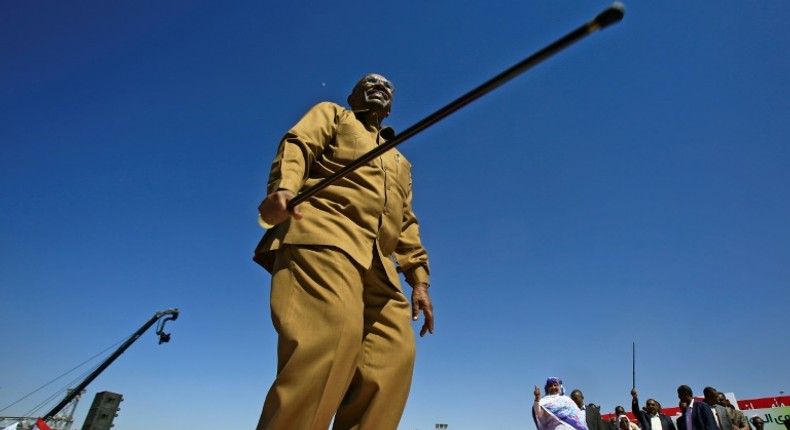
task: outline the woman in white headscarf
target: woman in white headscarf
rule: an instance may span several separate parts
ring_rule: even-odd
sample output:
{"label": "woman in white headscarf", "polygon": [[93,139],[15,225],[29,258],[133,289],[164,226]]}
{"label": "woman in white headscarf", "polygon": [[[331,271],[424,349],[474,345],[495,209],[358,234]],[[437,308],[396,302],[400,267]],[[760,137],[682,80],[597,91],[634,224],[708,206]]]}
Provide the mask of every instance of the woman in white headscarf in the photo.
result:
{"label": "woman in white headscarf", "polygon": [[570,397],[566,396],[562,382],[559,378],[553,377],[548,378],[544,388],[547,395],[541,398],[541,391],[537,385],[534,390],[535,400],[533,408],[533,416],[538,430],[588,430],[584,415],[580,409]]}

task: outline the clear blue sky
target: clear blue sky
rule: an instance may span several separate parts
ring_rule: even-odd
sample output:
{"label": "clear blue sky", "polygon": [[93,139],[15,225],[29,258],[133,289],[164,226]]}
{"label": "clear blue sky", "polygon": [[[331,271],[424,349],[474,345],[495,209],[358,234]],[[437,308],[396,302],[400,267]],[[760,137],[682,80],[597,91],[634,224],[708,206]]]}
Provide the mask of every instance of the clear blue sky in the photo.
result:
{"label": "clear blue sky", "polygon": [[[91,385],[76,414],[80,426],[96,391],[114,391],[125,396],[115,429],[253,429],[275,370],[275,337],[268,314],[268,275],[249,259],[262,231],[254,220],[279,137],[314,103],[327,100],[343,103],[353,83],[368,71],[384,74],[397,85],[391,125],[402,130],[595,16],[610,3],[554,0],[459,3],[445,0],[389,2],[25,1],[0,1],[0,288],[5,322],[0,329],[0,409],[133,332],[157,311],[178,306],[182,316],[169,326],[173,341],[160,347],[152,329]],[[637,387],[642,395],[674,406],[677,385],[714,386],[742,398],[767,396],[790,390],[787,332],[790,301],[790,54],[790,3],[785,0],[627,1],[625,21],[578,43],[400,146],[414,166],[415,206],[432,263],[432,296],[436,309],[436,334],[418,340],[417,369],[401,429],[428,429],[445,422],[453,429],[534,428],[529,414],[532,387],[558,375],[608,412],[630,400],[632,341],[637,344]],[[0,415],[24,414],[36,401],[30,398]]]}

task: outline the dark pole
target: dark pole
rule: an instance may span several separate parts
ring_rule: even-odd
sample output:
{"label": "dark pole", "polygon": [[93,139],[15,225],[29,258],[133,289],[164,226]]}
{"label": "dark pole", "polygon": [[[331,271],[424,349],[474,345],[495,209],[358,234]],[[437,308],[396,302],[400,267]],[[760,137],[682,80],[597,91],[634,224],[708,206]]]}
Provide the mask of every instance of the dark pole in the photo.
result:
{"label": "dark pole", "polygon": [[621,21],[624,15],[624,6],[620,3],[614,3],[592,20],[503,72],[435,112],[385,143],[364,154],[354,161],[322,181],[304,191],[289,201],[287,206],[290,211],[298,204],[310,198],[326,187],[334,183],[359,167],[398,145],[425,129],[470,103],[502,85],[563,49],[594,32]]}
{"label": "dark pole", "polygon": [[631,389],[634,390],[636,389],[636,342],[631,342]]}
{"label": "dark pole", "polygon": [[[42,417],[45,422],[58,413],[64,407],[83,391],[86,386],[91,382],[140,337],[146,331],[163,316],[170,315],[167,319],[163,320],[163,323],[169,320],[176,320],[179,313],[178,309],[173,308],[158,312],[125,342],[106,360],[84,380],[75,388],[58,404],[52,410]],[[160,344],[168,341],[163,338],[169,339],[169,335],[162,332],[160,327],[158,333],[160,336]]]}

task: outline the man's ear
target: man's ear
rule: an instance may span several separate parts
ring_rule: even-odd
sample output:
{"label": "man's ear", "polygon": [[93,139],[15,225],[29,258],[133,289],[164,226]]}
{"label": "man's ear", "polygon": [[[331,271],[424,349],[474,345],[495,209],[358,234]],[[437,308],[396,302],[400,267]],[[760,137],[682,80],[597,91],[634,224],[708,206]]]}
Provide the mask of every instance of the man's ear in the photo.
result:
{"label": "man's ear", "polygon": [[355,89],[348,95],[347,100],[348,105],[350,106],[352,111],[355,110],[364,108],[364,103],[360,103],[360,97],[359,92]]}

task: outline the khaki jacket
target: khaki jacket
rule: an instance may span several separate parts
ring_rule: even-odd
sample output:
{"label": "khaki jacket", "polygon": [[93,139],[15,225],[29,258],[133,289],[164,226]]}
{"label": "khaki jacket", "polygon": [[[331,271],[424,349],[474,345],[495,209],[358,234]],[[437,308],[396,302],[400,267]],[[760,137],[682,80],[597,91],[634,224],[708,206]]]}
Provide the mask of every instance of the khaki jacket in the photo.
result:
{"label": "khaki jacket", "polygon": [[[411,165],[401,153],[394,148],[334,183],[300,205],[303,220],[290,219],[267,231],[255,251],[254,260],[271,272],[273,263],[273,252],[284,244],[333,246],[342,250],[363,267],[368,268],[372,262],[374,246],[379,251],[391,282],[398,287],[399,282],[393,258],[409,283],[428,282],[429,271],[427,254],[421,243],[418,223],[411,206],[412,198]],[[313,107],[283,138],[271,167],[267,194],[282,188],[297,193],[314,185],[385,141],[378,129],[365,127],[352,112],[334,103],[324,102]]]}

